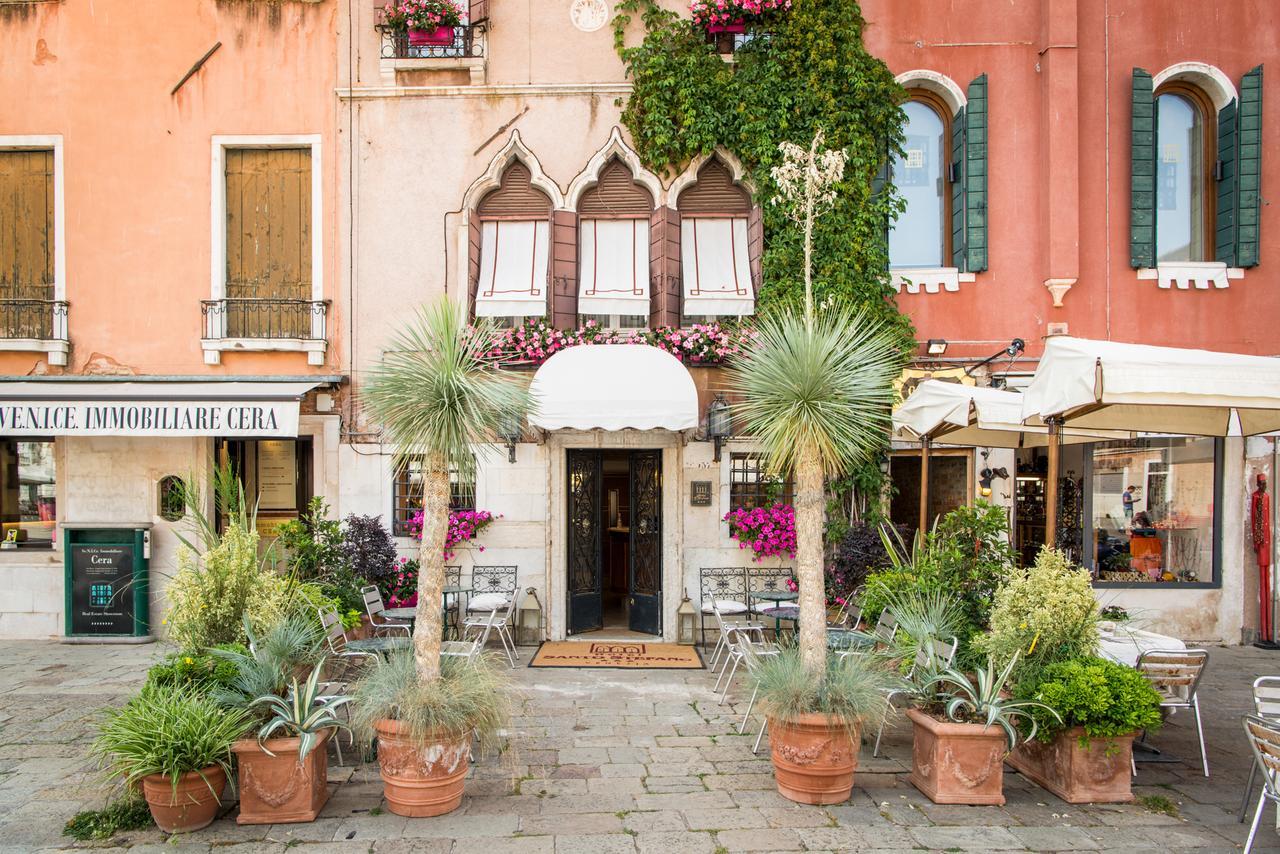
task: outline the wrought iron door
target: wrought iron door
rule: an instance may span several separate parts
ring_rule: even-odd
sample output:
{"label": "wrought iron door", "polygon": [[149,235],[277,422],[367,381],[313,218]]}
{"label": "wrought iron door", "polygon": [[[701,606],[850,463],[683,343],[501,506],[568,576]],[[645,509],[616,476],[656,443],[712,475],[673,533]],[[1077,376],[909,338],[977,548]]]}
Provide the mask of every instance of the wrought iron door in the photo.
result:
{"label": "wrought iron door", "polygon": [[573,634],[602,627],[602,591],[601,493],[602,489],[601,454],[595,450],[568,450],[567,455],[568,489],[567,572],[568,612],[568,633]]}
{"label": "wrought iron door", "polygon": [[661,450],[647,450],[630,452],[630,497],[631,511],[630,528],[629,629],[650,634],[662,634],[662,595],[661,590],[662,558],[661,501],[662,497]]}

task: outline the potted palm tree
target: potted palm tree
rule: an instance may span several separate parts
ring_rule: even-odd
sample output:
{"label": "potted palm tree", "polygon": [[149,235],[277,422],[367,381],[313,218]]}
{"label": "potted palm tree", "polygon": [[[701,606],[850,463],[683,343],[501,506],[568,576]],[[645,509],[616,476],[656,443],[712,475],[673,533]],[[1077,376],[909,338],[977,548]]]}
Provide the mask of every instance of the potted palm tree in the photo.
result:
{"label": "potted palm tree", "polygon": [[[775,711],[768,725],[775,773],[784,767],[790,757],[804,757],[805,770],[815,777],[805,788],[786,783],[778,773],[778,789],[784,796],[810,803],[830,803],[848,796],[853,770],[846,757],[856,716],[820,699],[836,691],[843,672],[828,661],[823,548],[824,476],[845,472],[880,451],[888,432],[894,393],[892,384],[904,365],[904,353],[889,329],[864,314],[837,304],[815,309],[812,290],[812,238],[815,215],[833,203],[846,159],[844,151],[821,150],[822,134],[818,131],[808,149],[788,143],[782,144],[783,163],[771,173],[781,192],[776,201],[804,228],[804,313],[785,309],[762,318],[754,342],[728,367],[728,385],[739,420],[757,442],[771,471],[792,473],[795,486],[796,576],[799,585],[798,654],[779,660],[797,668],[797,677],[816,683],[815,692],[795,695],[804,702],[792,702],[786,694],[771,695],[770,683],[761,683],[760,702]],[[818,751],[808,742],[814,731],[826,733],[827,748]],[[839,765],[841,774],[827,773]],[[871,714],[860,703],[860,714]]]}
{"label": "potted palm tree", "polygon": [[[419,561],[417,612],[412,641],[412,655],[392,661],[392,666],[376,668],[354,687],[353,722],[378,737],[380,762],[390,809],[397,814],[418,816],[443,814],[460,806],[472,732],[496,729],[506,704],[505,690],[473,691],[476,684],[492,688],[497,682],[486,664],[441,667],[442,595],[449,516],[450,470],[458,472],[462,483],[474,482],[475,453],[490,453],[513,418],[522,424],[531,406],[527,379],[503,369],[488,356],[498,332],[489,320],[468,325],[465,306],[445,297],[426,308],[397,337],[373,372],[363,396],[368,412],[382,428],[399,461],[421,456],[423,463],[423,511]],[[386,681],[398,673],[400,682]]]}

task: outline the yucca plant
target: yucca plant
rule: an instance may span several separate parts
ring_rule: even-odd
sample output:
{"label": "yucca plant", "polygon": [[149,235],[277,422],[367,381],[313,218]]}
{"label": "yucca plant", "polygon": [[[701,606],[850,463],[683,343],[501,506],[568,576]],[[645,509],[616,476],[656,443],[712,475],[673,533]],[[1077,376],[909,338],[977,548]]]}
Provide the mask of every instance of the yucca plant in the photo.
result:
{"label": "yucca plant", "polygon": [[923,692],[927,695],[934,691],[948,720],[959,723],[981,723],[986,728],[999,725],[1006,735],[1010,751],[1017,746],[1020,735],[1017,723],[1021,719],[1029,724],[1028,740],[1035,737],[1038,727],[1033,711],[1046,713],[1060,723],[1061,719],[1057,712],[1045,704],[1034,700],[1016,700],[1006,695],[1005,691],[1017,662],[1016,653],[997,674],[995,657],[989,655],[985,667],[976,671],[974,678],[957,669],[950,669],[924,682]]}
{"label": "yucca plant", "polygon": [[919,587],[896,589],[881,586],[880,590],[886,601],[886,608],[895,618],[898,630],[894,636],[889,655],[901,661],[914,661],[919,650],[924,646],[932,657],[933,641],[947,641],[960,635],[965,625],[965,615],[958,599],[946,591]]}
{"label": "yucca plant", "polygon": [[324,665],[323,658],[312,670],[306,682],[301,685],[295,676],[286,695],[266,694],[253,701],[251,707],[264,707],[270,715],[258,730],[257,737],[260,748],[269,755],[275,755],[262,743],[283,730],[286,737],[299,737],[298,763],[304,762],[310,752],[320,741],[326,730],[348,728],[336,716],[335,711],[352,700],[347,696],[332,696],[319,699],[319,681]]}
{"label": "yucca plant", "polygon": [[246,653],[227,649],[211,649],[209,653],[235,664],[236,673],[229,685],[212,689],[211,695],[225,706],[250,709],[265,695],[283,696],[293,673],[299,668],[315,664],[321,657],[322,637],[318,623],[310,613],[296,613],[276,625],[264,636],[256,635],[246,616],[244,628],[249,641],[250,651]]}
{"label": "yucca plant", "polygon": [[416,318],[396,336],[364,391],[365,408],[383,430],[399,463],[421,454],[423,461],[423,516],[417,614],[412,642],[419,680],[430,683],[440,677],[441,619],[441,592],[444,581],[444,546],[448,523],[451,469],[458,471],[460,483],[473,482],[474,453],[491,451],[505,424],[523,423],[531,404],[527,379],[501,369],[488,354],[498,330],[488,319],[469,326],[464,305],[446,296],[420,311]]}

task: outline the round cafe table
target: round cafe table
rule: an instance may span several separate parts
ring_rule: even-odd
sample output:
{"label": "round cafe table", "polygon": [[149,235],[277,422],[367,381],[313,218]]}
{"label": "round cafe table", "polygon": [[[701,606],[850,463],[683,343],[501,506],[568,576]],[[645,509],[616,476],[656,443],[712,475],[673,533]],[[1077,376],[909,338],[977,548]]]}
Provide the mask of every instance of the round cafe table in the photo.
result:
{"label": "round cafe table", "polygon": [[[765,611],[758,608],[756,612],[766,617],[771,616],[775,617],[775,637],[780,631],[780,623],[783,618],[791,619],[777,612],[783,609],[778,603],[794,601],[798,599],[798,592],[783,590],[765,590],[763,591],[749,593],[750,597],[759,600],[763,600],[775,603],[775,607]],[[798,607],[796,611],[798,616]]]}
{"label": "round cafe table", "polygon": [[417,607],[398,607],[384,609],[382,616],[389,620],[405,622],[407,623],[411,631],[416,618]]}
{"label": "round cafe table", "polygon": [[384,656],[396,651],[409,648],[412,642],[409,637],[373,637],[369,638],[349,641],[344,645],[346,649],[353,652],[375,653]]}

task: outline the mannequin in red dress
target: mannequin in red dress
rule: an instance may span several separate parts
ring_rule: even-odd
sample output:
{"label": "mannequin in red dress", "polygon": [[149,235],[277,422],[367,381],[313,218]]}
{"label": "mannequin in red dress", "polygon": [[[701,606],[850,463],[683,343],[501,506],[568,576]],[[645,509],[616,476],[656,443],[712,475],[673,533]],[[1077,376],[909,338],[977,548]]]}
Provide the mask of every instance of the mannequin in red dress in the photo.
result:
{"label": "mannequin in red dress", "polygon": [[1272,534],[1271,527],[1271,500],[1266,491],[1267,480],[1265,473],[1258,473],[1256,477],[1257,489],[1251,494],[1250,507],[1252,541],[1259,569],[1260,625],[1260,637],[1262,641],[1274,641],[1272,622],[1270,572]]}

